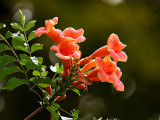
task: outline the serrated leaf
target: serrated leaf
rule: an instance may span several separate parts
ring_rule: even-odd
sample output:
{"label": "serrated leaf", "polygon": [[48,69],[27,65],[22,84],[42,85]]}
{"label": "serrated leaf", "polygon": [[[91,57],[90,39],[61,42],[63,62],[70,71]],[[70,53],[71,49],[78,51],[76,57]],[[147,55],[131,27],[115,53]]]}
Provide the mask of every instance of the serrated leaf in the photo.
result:
{"label": "serrated leaf", "polygon": [[43,44],[36,43],[32,45],[31,48],[31,53],[35,52],[35,51],[43,49]]}
{"label": "serrated leaf", "polygon": [[7,31],[5,37],[7,38],[5,39],[12,37],[12,33],[9,31]]}
{"label": "serrated leaf", "polygon": [[23,27],[25,23],[25,17],[24,13],[20,10],[19,11],[19,18],[20,22],[22,25]]}
{"label": "serrated leaf", "polygon": [[55,85],[48,76],[47,78],[36,78],[33,80],[32,81],[34,84],[38,84],[37,85],[42,83],[43,84],[51,85],[54,89]]}
{"label": "serrated leaf", "polygon": [[7,45],[2,43],[1,45],[0,43],[0,52],[7,50],[11,50],[10,49]]}
{"label": "serrated leaf", "polygon": [[40,76],[40,72],[38,70],[34,70],[32,74],[35,76]]}
{"label": "serrated leaf", "polygon": [[0,33],[0,40],[4,40],[5,39]]}
{"label": "serrated leaf", "polygon": [[7,26],[5,25],[7,24],[1,23],[0,23],[0,29]]}
{"label": "serrated leaf", "polygon": [[22,31],[24,31],[22,27],[19,23],[11,23],[12,28]]}
{"label": "serrated leaf", "polygon": [[28,36],[28,41],[30,41],[35,38],[39,36],[35,36],[35,32],[37,31],[32,31]]}
{"label": "serrated leaf", "polygon": [[75,89],[71,90],[80,96],[80,91],[77,89]]}
{"label": "serrated leaf", "polygon": [[23,37],[14,37],[12,40],[12,45],[14,49],[15,47],[15,50],[19,50],[29,53],[28,47],[27,43],[24,42],[22,38]]}
{"label": "serrated leaf", "polygon": [[7,85],[2,89],[6,89],[10,91],[14,90],[15,88],[19,86],[24,84],[29,85],[29,81],[26,79],[21,79],[14,77],[10,79],[9,79],[7,83]]}
{"label": "serrated leaf", "polygon": [[10,67],[6,68],[8,67],[4,67],[0,68],[0,81],[5,77],[16,72],[20,72],[22,70],[17,66],[14,66]]}
{"label": "serrated leaf", "polygon": [[12,62],[17,61],[13,56],[5,55],[4,56],[0,56],[0,67],[1,67],[7,64]]}
{"label": "serrated leaf", "polygon": [[26,26],[25,31],[27,31],[33,27],[35,26],[35,24],[36,20],[32,20],[34,21],[29,21]]}

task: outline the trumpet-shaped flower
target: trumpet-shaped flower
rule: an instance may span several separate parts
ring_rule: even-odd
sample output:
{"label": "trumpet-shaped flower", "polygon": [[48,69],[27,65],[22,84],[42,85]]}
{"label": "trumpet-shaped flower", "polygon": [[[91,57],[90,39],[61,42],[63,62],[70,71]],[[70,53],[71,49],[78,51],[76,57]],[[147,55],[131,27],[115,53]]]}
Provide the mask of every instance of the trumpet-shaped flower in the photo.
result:
{"label": "trumpet-shaped flower", "polygon": [[104,46],[98,49],[92,54],[90,56],[83,59],[78,63],[80,64],[78,65],[83,66],[91,61],[93,58],[106,56],[108,55],[112,55],[111,56],[115,62],[122,61],[126,62],[127,60],[128,59],[126,54],[124,53],[126,52],[120,51],[126,47],[126,45],[122,44],[119,39],[119,37],[115,34],[111,34],[109,38],[108,37],[107,45]]}
{"label": "trumpet-shaped flower", "polygon": [[55,29],[54,24],[55,26],[58,22],[58,17],[55,17],[51,20],[46,20],[45,23],[45,27],[42,27],[36,30],[35,35],[36,36],[42,36],[40,35],[45,34],[49,36],[52,40],[58,44],[62,41],[64,37],[69,37],[74,39],[76,43],[79,43],[85,41],[85,37],[83,35],[84,31],[83,29],[75,30],[75,29],[70,27],[65,29],[63,32],[61,30],[57,29]]}
{"label": "trumpet-shaped flower", "polygon": [[66,37],[70,37],[74,39],[76,43],[84,42],[85,41],[85,37],[83,36],[84,30],[82,28],[78,30],[73,29],[75,28],[68,27],[70,28],[66,28],[63,32],[63,36]]}
{"label": "trumpet-shaped flower", "polygon": [[58,17],[55,17],[51,20],[46,20],[45,23],[45,27],[38,28],[35,33],[35,36],[42,36],[40,35],[45,34],[49,36],[53,41],[57,43],[57,44],[61,42],[62,40],[61,35],[62,37],[63,33],[61,30],[57,29],[54,28],[54,24],[55,26],[58,22]]}
{"label": "trumpet-shaped flower", "polygon": [[60,58],[61,60],[62,58],[62,61],[64,69],[64,76],[65,74],[68,70],[71,65],[72,59],[72,57],[79,60],[81,56],[81,54],[79,50],[79,46],[75,43],[75,40],[69,37],[64,37],[62,41],[56,46],[51,47],[50,50],[52,50],[57,51],[56,56]]}
{"label": "trumpet-shaped flower", "polygon": [[[123,83],[119,80],[122,74],[122,71],[121,73],[120,68],[118,68],[115,62],[111,61],[109,54],[108,56],[104,57],[103,59],[99,57],[98,56],[95,60],[96,68],[91,71],[87,76],[91,81],[96,81],[107,82],[112,83],[117,91],[124,91],[124,87]],[[91,63],[92,61],[86,65],[83,69],[82,67],[82,71],[86,71],[92,68],[93,63]],[[91,67],[88,66],[90,65]]]}
{"label": "trumpet-shaped flower", "polygon": [[107,43],[108,47],[108,51],[110,51],[110,54],[114,61],[116,62],[121,61],[126,62],[127,60],[127,55],[124,53],[126,52],[120,51],[126,47],[126,45],[121,43],[118,36],[115,34],[111,34],[109,38],[108,39]]}

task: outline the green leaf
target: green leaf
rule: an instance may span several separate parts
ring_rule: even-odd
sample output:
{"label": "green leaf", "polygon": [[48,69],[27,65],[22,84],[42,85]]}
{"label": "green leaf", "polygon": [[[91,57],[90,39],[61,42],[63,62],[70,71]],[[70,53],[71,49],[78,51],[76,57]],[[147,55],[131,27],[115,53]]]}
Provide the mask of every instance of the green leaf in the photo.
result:
{"label": "green leaf", "polygon": [[14,37],[12,40],[12,45],[14,49],[15,47],[15,50],[19,50],[29,53],[28,46],[27,42],[26,44],[23,38],[19,36],[18,37]]}
{"label": "green leaf", "polygon": [[43,44],[36,43],[32,45],[31,48],[31,53],[35,52],[35,51],[43,49]]}
{"label": "green leaf", "polygon": [[8,67],[4,67],[0,68],[0,81],[5,77],[16,72],[20,72],[22,70],[17,66],[14,66],[10,67],[6,68]]}
{"label": "green leaf", "polygon": [[35,32],[37,31],[32,31],[28,36],[28,41],[30,41],[35,38],[39,36],[35,36]]}
{"label": "green leaf", "polygon": [[25,31],[27,31],[33,27],[35,26],[35,24],[36,20],[32,20],[34,21],[29,21],[26,26]]}
{"label": "green leaf", "polygon": [[43,57],[38,57],[38,64],[40,64],[40,66],[43,62]]}
{"label": "green leaf", "polygon": [[71,90],[80,96],[80,91],[77,89],[75,89]]}
{"label": "green leaf", "polygon": [[21,85],[25,84],[29,86],[29,81],[26,79],[21,79],[14,77],[10,79],[9,79],[7,83],[7,85],[2,89],[6,89],[10,91],[14,90],[15,88]]}
{"label": "green leaf", "polygon": [[25,21],[25,17],[24,13],[20,10],[19,11],[19,19],[22,26],[24,27]]}
{"label": "green leaf", "polygon": [[20,61],[21,59],[20,64],[27,66],[26,67],[28,72],[30,69],[39,69],[40,71],[41,67],[41,66],[36,65],[31,59],[28,55],[24,54],[20,54],[19,57],[20,55]]}
{"label": "green leaf", "polygon": [[12,28],[17,29],[21,31],[24,31],[22,27],[19,23],[11,23]]}
{"label": "green leaf", "polygon": [[6,36],[5,35],[6,39],[12,37],[12,33],[9,31],[7,31]]}
{"label": "green leaf", "polygon": [[54,89],[55,85],[48,76],[47,78],[36,78],[33,80],[32,81],[33,83],[38,85],[38,84],[42,83],[43,84],[51,85]]}
{"label": "green leaf", "polygon": [[40,76],[40,72],[38,70],[34,70],[32,74],[35,76]]}
{"label": "green leaf", "polygon": [[46,108],[51,114],[51,120],[59,120],[59,116],[60,117],[58,109],[60,106],[59,104],[53,103],[53,105],[49,106]]}
{"label": "green leaf", "polygon": [[[20,33],[18,33],[18,35],[13,35],[13,39],[19,40],[19,41],[26,41],[24,35]],[[16,33],[17,34],[17,33]]]}
{"label": "green leaf", "polygon": [[93,120],[97,120],[94,116]]}
{"label": "green leaf", "polygon": [[7,50],[11,50],[10,49],[7,45],[2,43],[1,45],[0,43],[0,52]]}
{"label": "green leaf", "polygon": [[46,77],[48,73],[48,71],[44,71],[46,72],[41,72],[41,76],[44,77]]}
{"label": "green leaf", "polygon": [[5,55],[4,56],[0,56],[0,67],[1,67],[7,64],[12,62],[17,61],[13,56]]}
{"label": "green leaf", "polygon": [[0,33],[0,40],[4,40],[5,39]]}
{"label": "green leaf", "polygon": [[1,23],[0,23],[0,29],[7,26],[5,25],[7,24]]}
{"label": "green leaf", "polygon": [[76,110],[74,112],[74,116],[73,120],[77,120],[79,112],[80,111]]}

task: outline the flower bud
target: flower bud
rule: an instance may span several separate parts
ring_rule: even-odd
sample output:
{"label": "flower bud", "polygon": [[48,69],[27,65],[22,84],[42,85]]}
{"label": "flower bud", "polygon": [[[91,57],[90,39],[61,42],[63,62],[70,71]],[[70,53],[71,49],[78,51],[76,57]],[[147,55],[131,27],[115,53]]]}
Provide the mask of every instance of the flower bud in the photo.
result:
{"label": "flower bud", "polygon": [[47,87],[45,89],[47,93],[51,96],[52,94],[52,89],[50,85],[47,85]]}
{"label": "flower bud", "polygon": [[66,94],[62,96],[58,96],[56,99],[56,101],[64,100],[66,98]]}

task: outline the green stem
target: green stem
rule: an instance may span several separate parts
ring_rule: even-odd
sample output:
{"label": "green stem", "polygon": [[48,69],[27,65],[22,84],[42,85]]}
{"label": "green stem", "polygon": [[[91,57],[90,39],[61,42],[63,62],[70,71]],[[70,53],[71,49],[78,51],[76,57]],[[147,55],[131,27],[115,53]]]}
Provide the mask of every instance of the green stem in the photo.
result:
{"label": "green stem", "polygon": [[[28,49],[30,57],[31,57],[31,51],[28,41],[25,30],[24,31],[24,35],[26,40],[27,46],[28,44]],[[24,29],[24,28],[23,27],[23,29]]]}
{"label": "green stem", "polygon": [[31,89],[29,90],[31,91],[37,95],[42,102],[42,98],[35,90]]}
{"label": "green stem", "polygon": [[26,79],[28,79],[28,77],[26,73],[25,68],[20,64],[20,60],[15,52],[12,47],[6,39],[4,38],[5,41],[10,48],[13,53],[18,61],[18,62],[20,65],[22,69],[24,74],[25,74]]}

